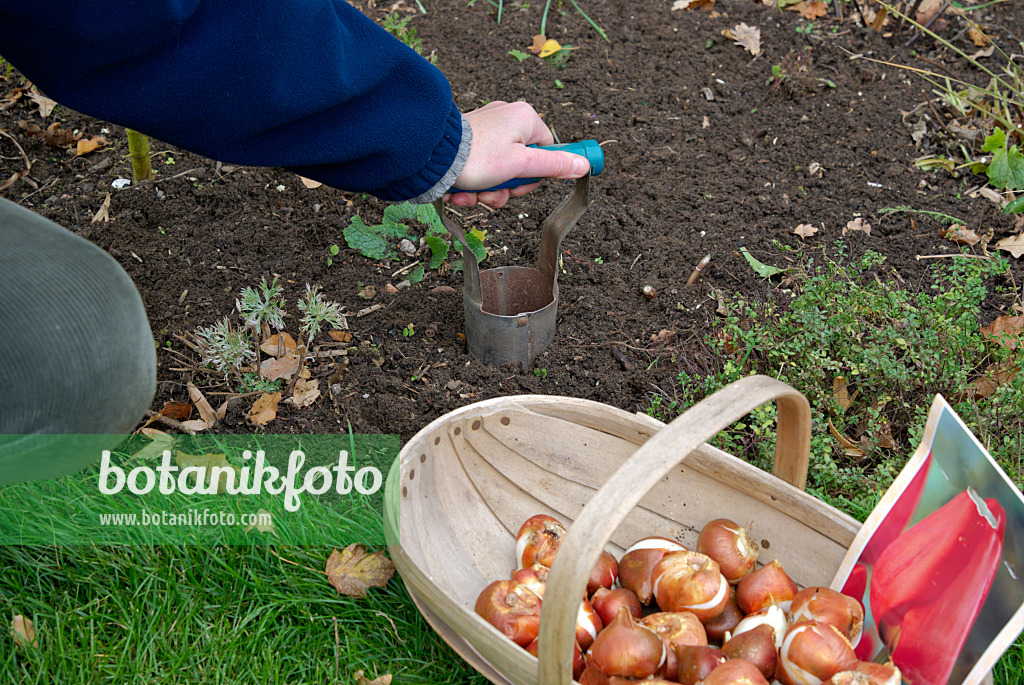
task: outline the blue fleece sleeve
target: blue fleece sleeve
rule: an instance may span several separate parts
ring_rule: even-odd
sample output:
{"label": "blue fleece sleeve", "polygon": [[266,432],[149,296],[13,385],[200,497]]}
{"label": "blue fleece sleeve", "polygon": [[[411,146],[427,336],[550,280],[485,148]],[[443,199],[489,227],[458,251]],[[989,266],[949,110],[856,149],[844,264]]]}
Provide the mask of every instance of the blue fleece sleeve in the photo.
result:
{"label": "blue fleece sleeve", "polygon": [[89,115],[136,129],[158,139],[224,162],[258,166],[281,166],[334,187],[373,194],[386,200],[401,200],[436,193],[464,145],[462,117],[453,102],[449,84],[439,70],[342,0],[283,0],[244,2],[237,0],[76,0],[0,0],[0,54],[59,103]]}

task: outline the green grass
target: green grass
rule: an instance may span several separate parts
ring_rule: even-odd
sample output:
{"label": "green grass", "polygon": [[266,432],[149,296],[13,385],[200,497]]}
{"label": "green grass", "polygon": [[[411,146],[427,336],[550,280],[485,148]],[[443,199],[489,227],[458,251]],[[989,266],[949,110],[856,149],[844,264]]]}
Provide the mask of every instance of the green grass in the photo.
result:
{"label": "green grass", "polygon": [[360,600],[337,595],[320,572],[330,549],[281,547],[276,550],[262,547],[83,547],[75,548],[0,548],[0,606],[5,616],[22,613],[34,622],[39,648],[6,648],[0,664],[0,681],[24,683],[350,683],[360,668],[373,677],[391,672],[399,683],[483,682],[449,650],[422,619],[397,579]]}

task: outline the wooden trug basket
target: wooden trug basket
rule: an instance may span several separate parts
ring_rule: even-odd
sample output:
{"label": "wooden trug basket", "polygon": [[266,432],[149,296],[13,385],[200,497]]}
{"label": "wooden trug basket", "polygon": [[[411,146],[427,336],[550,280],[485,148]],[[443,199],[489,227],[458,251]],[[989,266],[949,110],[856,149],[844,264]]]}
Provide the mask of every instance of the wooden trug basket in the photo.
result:
{"label": "wooden trug basket", "polygon": [[[660,534],[692,547],[703,524],[724,516],[747,525],[762,547],[759,564],[777,559],[800,586],[829,585],[861,524],[804,492],[810,443],[810,411],[806,399],[790,386],[765,376],[751,376],[736,382],[698,404],[669,424],[588,400],[532,395],[496,398],[458,409],[433,421],[405,445],[388,477],[385,499],[385,530],[390,554],[410,594],[429,623],[455,651],[493,683],[521,685],[567,685],[572,682],[571,657],[578,603],[601,549],[620,557],[626,547],[642,537]],[[549,513],[571,527],[552,568],[542,609],[539,660],[517,646],[474,612],[475,599],[488,582],[508,578],[515,567],[515,537],[522,522],[537,513]],[[755,408],[773,400],[778,404],[778,424],[773,476],[705,442]]]}

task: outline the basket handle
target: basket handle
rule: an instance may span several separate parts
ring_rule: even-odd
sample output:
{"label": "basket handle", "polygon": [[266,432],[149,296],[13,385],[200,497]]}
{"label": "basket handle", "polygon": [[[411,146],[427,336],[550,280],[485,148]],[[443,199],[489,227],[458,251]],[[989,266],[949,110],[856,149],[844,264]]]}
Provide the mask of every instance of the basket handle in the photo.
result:
{"label": "basket handle", "polygon": [[777,402],[778,417],[773,474],[802,490],[805,484],[810,446],[811,418],[809,404],[803,395],[788,385],[766,376],[749,376],[735,382],[698,403],[651,438],[618,468],[581,511],[563,542],[551,570],[541,616],[538,682],[547,685],[569,685],[572,681],[571,658],[577,613],[588,579],[602,549],[621,523],[652,487],[694,450],[752,410],[772,400]]}

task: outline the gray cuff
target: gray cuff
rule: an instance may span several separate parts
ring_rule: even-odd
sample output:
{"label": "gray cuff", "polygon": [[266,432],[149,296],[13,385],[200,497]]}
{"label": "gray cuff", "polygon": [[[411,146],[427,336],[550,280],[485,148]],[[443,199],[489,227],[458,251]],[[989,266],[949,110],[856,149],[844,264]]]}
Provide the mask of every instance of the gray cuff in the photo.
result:
{"label": "gray cuff", "polygon": [[441,179],[429,190],[408,201],[414,204],[428,204],[441,197],[452,187],[464,168],[469,155],[472,139],[472,130],[469,122],[463,114],[462,119],[462,136],[459,148],[451,166]]}

